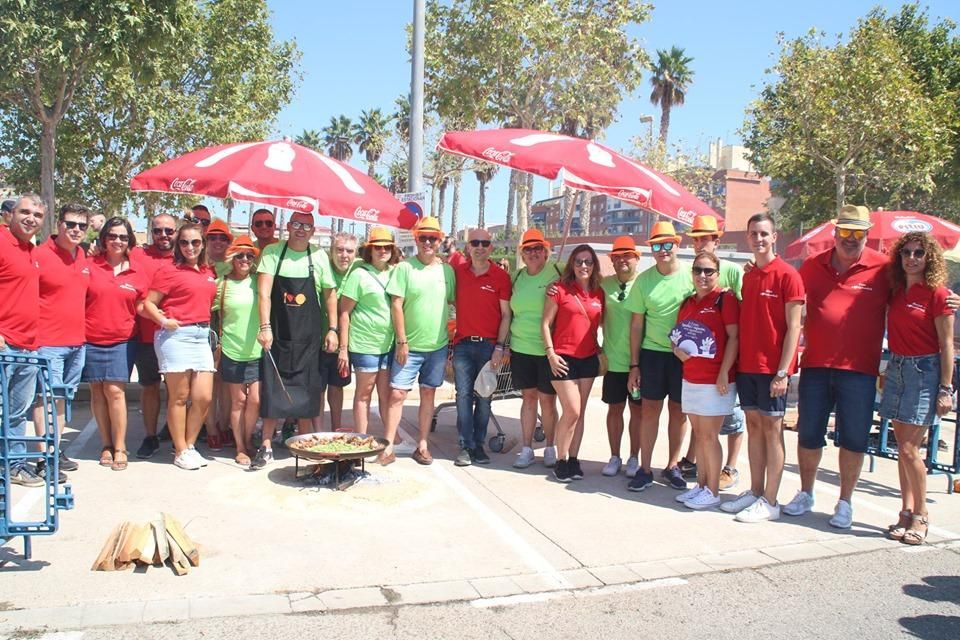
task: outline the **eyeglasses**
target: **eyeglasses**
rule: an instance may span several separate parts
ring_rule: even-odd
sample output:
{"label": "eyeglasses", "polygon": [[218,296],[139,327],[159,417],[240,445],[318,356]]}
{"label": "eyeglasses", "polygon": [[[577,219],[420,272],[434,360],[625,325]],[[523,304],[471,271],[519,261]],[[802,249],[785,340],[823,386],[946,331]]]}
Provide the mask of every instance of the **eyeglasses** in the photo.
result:
{"label": "eyeglasses", "polygon": [[926,253],[925,249],[921,248],[912,250],[907,248],[901,248],[899,253],[902,258],[910,259],[911,258],[915,259],[919,259],[924,257]]}
{"label": "eyeglasses", "polygon": [[386,251],[392,251],[394,245],[372,245],[373,250]]}
{"label": "eyeglasses", "polygon": [[187,223],[194,224],[199,224],[205,227],[211,225],[211,220],[208,218],[202,218],[194,216],[186,216],[182,219]]}
{"label": "eyeglasses", "polygon": [[212,233],[207,235],[207,240],[210,242],[229,242],[229,238],[227,235],[218,233]]}
{"label": "eyeglasses", "polygon": [[195,248],[198,248],[202,246],[203,242],[201,239],[195,239],[191,240],[183,239],[179,239],[179,247],[186,247],[191,246]]}
{"label": "eyeglasses", "polygon": [[252,226],[257,228],[261,227],[272,228],[274,227],[274,220],[258,220],[253,222]]}
{"label": "eyeglasses", "polygon": [[442,240],[440,236],[428,235],[421,235],[417,237],[417,242],[428,243],[438,243]]}
{"label": "eyeglasses", "polygon": [[297,221],[293,221],[289,223],[292,230],[302,230],[309,231],[314,228],[313,224],[304,222]]}
{"label": "eyeglasses", "polygon": [[236,260],[253,261],[256,259],[256,255],[252,253],[238,253],[233,256],[233,259]]}
{"label": "eyeglasses", "polygon": [[588,257],[583,259],[575,259],[574,262],[575,266],[582,266],[591,267],[594,265],[594,261]]}
{"label": "eyeglasses", "polygon": [[837,234],[840,238],[848,238],[852,236],[858,241],[863,240],[867,234],[867,230],[857,230],[845,228],[836,228]]}
{"label": "eyeglasses", "polygon": [[702,275],[703,276],[710,277],[716,274],[718,270],[714,268],[707,268],[703,267],[693,266],[692,268],[693,274],[698,276]]}
{"label": "eyeglasses", "polygon": [[154,227],[152,230],[153,235],[160,235],[171,236],[175,235],[176,231],[174,228],[160,228]]}
{"label": "eyeglasses", "polygon": [[652,252],[656,253],[662,251],[670,251],[674,248],[675,244],[674,242],[666,242],[662,243],[654,243],[650,245]]}
{"label": "eyeglasses", "polygon": [[522,247],[522,253],[529,254],[536,253],[544,251],[545,248],[544,245],[537,245],[533,246]]}
{"label": "eyeglasses", "polygon": [[619,291],[617,295],[617,301],[622,302],[625,298],[626,294],[625,293],[626,283],[619,283]]}
{"label": "eyeglasses", "polygon": [[77,228],[81,231],[85,231],[88,227],[88,223],[73,221],[63,221],[63,223],[67,229],[77,229]]}
{"label": "eyeglasses", "polygon": [[129,238],[128,234],[107,233],[105,237],[109,240],[112,241],[128,242]]}
{"label": "eyeglasses", "polygon": [[488,247],[493,243],[489,240],[483,240],[476,239],[468,241],[473,248],[480,247]]}

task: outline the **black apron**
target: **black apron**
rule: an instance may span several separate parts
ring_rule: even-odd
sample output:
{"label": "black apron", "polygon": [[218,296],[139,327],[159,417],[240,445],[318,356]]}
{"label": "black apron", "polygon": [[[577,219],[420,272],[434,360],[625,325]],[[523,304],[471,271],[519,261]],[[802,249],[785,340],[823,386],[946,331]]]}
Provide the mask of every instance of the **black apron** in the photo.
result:
{"label": "black apron", "polygon": [[310,418],[319,415],[323,380],[320,372],[319,361],[323,336],[318,336],[322,321],[321,307],[316,289],[312,259],[309,244],[307,250],[309,268],[307,277],[288,277],[278,275],[287,249],[285,243],[278,260],[271,295],[271,309],[270,322],[274,338],[270,352],[276,367],[265,352],[261,365],[261,417],[281,419],[292,418]]}

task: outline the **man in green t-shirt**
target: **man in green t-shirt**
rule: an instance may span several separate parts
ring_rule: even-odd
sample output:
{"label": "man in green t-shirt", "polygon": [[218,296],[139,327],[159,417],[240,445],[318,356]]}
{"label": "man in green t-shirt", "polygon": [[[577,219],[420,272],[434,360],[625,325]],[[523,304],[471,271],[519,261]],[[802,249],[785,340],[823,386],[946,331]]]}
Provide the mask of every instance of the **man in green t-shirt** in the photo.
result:
{"label": "man in green t-shirt", "polygon": [[[725,490],[735,487],[739,480],[739,473],[736,467],[745,428],[745,417],[737,400],[733,413],[725,418],[720,433],[727,436],[728,445],[725,465],[721,472],[719,488]],[[708,215],[697,215],[691,229],[685,235],[691,238],[693,247],[696,253],[706,251],[716,254],[719,238],[723,235],[714,216]],[[732,290],[739,300],[741,295],[743,272],[738,265],[728,260],[720,260],[720,271],[718,285],[722,288]],[[684,477],[697,477],[696,454],[692,437],[686,454],[678,463]]]}
{"label": "man in green t-shirt", "polygon": [[[428,436],[433,417],[435,392],[443,383],[447,359],[449,304],[455,300],[455,278],[453,269],[440,258],[439,249],[443,237],[438,219],[426,216],[419,223],[414,231],[417,253],[395,267],[386,291],[391,297],[391,312],[396,334],[396,352],[390,375],[391,392],[387,416],[386,435],[388,442],[393,443],[399,424],[405,399],[419,376],[420,392],[418,445],[413,455],[414,461],[424,465],[431,464],[433,459],[428,447]],[[392,454],[392,445],[383,453]]]}
{"label": "man in green t-shirt", "polygon": [[601,284],[605,297],[603,324],[603,345],[602,352],[607,364],[602,385],[602,401],[608,405],[606,424],[611,453],[611,458],[601,471],[604,476],[615,476],[619,473],[622,463],[620,451],[624,425],[623,413],[628,401],[630,409],[629,430],[630,455],[625,472],[628,478],[634,477],[639,468],[641,405],[639,395],[629,393],[628,380],[630,368],[630,329],[632,313],[625,305],[638,276],[637,268],[639,256],[634,240],[628,236],[620,236],[615,239],[609,256],[614,267],[614,274],[603,279]]}
{"label": "man in green t-shirt", "polygon": [[683,264],[676,258],[681,239],[670,222],[662,221],[654,224],[647,243],[656,261],[655,265],[639,275],[625,304],[632,313],[630,336],[630,355],[628,389],[639,389],[642,400],[641,419],[640,468],[627,487],[632,491],[642,491],[653,483],[651,462],[664,400],[668,397],[668,462],[661,475],[671,488],[681,490],[687,488],[678,465],[686,429],[686,420],[681,408],[682,364],[673,353],[669,333],[675,325],[681,304],[694,290],[690,265]]}

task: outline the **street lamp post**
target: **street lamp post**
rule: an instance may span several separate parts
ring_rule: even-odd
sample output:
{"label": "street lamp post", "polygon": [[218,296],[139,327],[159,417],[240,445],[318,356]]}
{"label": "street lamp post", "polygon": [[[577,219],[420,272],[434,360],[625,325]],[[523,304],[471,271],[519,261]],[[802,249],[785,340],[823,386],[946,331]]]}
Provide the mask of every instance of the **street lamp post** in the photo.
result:
{"label": "street lamp post", "polygon": [[414,12],[413,21],[410,122],[409,127],[410,133],[408,175],[408,191],[417,192],[423,189],[423,178],[422,173],[423,151],[424,51],[424,0],[414,0],[413,5]]}
{"label": "street lamp post", "polygon": [[646,123],[648,126],[648,146],[652,145],[653,133],[653,125],[654,117],[649,114],[642,114],[639,119],[641,124]]}

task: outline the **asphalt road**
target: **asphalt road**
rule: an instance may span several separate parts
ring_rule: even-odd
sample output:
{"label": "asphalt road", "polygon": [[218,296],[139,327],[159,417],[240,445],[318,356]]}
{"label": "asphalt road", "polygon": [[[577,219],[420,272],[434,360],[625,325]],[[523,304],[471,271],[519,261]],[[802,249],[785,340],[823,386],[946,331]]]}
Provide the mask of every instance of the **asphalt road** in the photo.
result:
{"label": "asphalt road", "polygon": [[179,623],[89,629],[60,635],[24,632],[12,637],[72,640],[170,639],[201,638],[212,640],[242,638],[349,638],[353,640],[394,638],[484,640],[540,638],[581,640],[629,638],[701,638],[713,640],[755,638],[797,638],[838,639],[910,637],[950,640],[960,639],[960,546],[955,544],[949,548],[928,546],[918,549],[892,549],[747,570],[740,570],[665,581],[561,594],[541,594],[542,601],[502,603],[498,606],[478,606],[486,602],[392,607],[327,613],[198,620]]}

